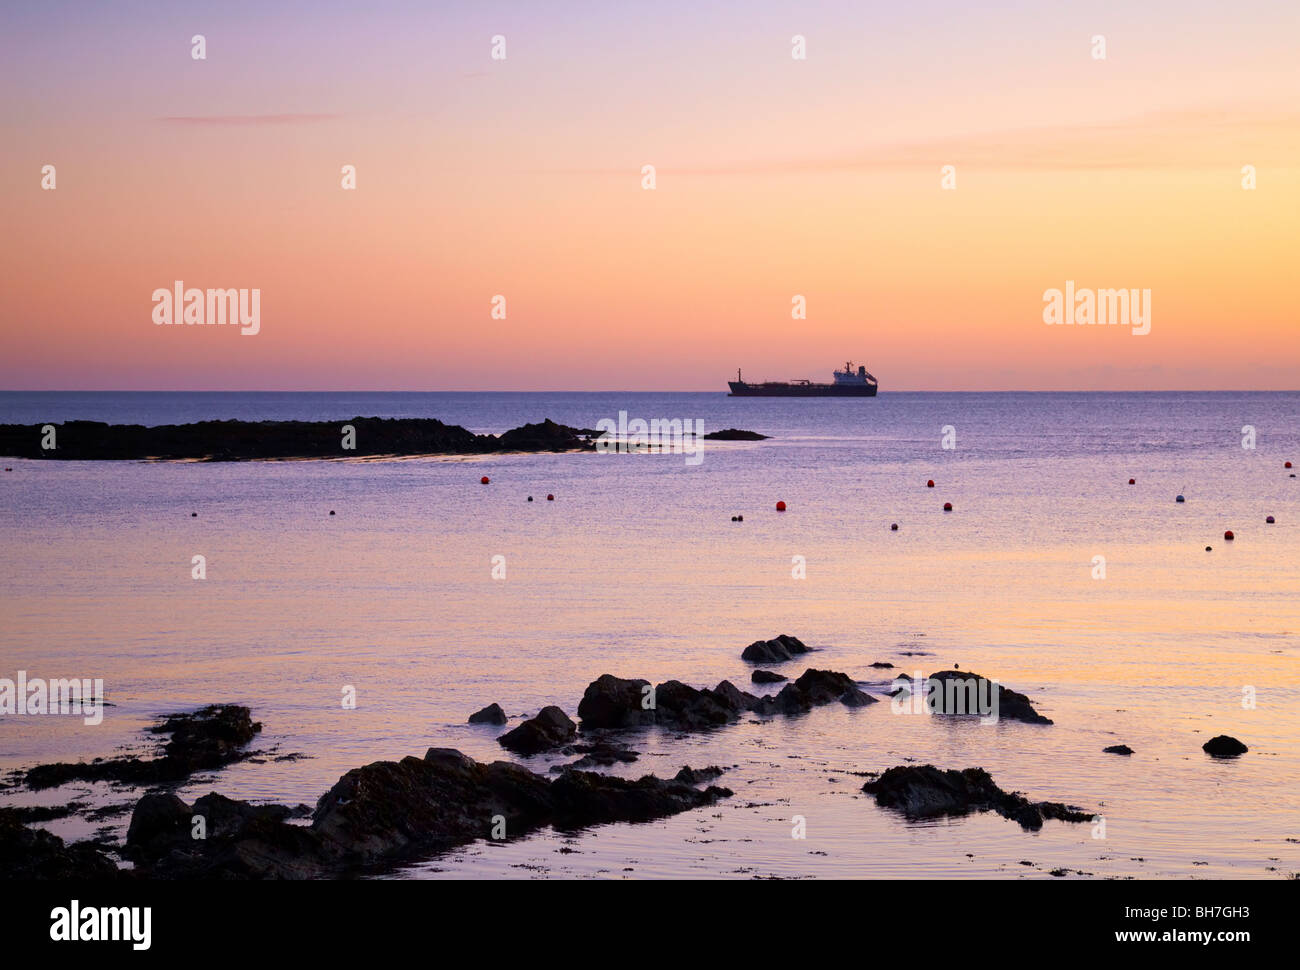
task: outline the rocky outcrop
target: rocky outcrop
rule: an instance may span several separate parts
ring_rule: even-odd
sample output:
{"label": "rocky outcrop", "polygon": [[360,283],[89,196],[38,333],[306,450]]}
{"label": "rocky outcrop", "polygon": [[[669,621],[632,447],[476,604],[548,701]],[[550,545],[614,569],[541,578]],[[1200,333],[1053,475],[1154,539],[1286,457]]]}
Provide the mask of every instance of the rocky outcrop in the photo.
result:
{"label": "rocky outcrop", "polygon": [[707,433],[703,436],[704,440],[743,441],[751,441],[768,440],[769,436],[746,430],[730,428]]}
{"label": "rocky outcrop", "polygon": [[1103,753],[1110,753],[1120,755],[1129,756],[1134,753],[1132,748],[1124,744],[1120,744],[1107,747],[1103,749]]}
{"label": "rocky outcrop", "polygon": [[547,418],[542,423],[528,424],[505,432],[495,439],[497,450],[508,451],[539,452],[556,452],[593,449],[594,445],[580,437],[581,431],[556,423]]}
{"label": "rocky outcrop", "polygon": [[760,669],[754,671],[751,675],[751,682],[758,684],[782,683],[788,681],[787,677],[771,671]]}
{"label": "rocky outcrop", "polygon": [[149,730],[153,733],[170,735],[159,757],[144,759],[130,756],[75,763],[55,763],[33,767],[25,773],[24,780],[29,787],[37,789],[52,787],[72,781],[114,781],[138,785],[172,783],[184,780],[196,771],[216,769],[250,756],[245,746],[263,729],[260,723],[252,721],[249,708],[237,705],[212,705],[194,712],[168,715]]}
{"label": "rocky outcrop", "polygon": [[993,811],[1016,822],[1027,830],[1041,829],[1045,818],[1084,823],[1092,818],[1092,814],[1059,803],[1030,801],[1018,793],[1008,793],[998,787],[984,769],[978,767],[961,770],[944,770],[927,764],[896,766],[887,770],[878,778],[863,785],[862,791],[874,795],[877,805],[899,811],[911,821],[948,816],[961,816],[975,812]]}
{"label": "rocky outcrop", "polygon": [[[34,459],[75,460],[201,459],[218,461],[287,458],[327,458],[390,455],[452,454],[485,454],[509,451],[539,452],[595,449],[576,430],[550,421],[522,426],[497,436],[475,434],[460,426],[448,425],[435,419],[356,417],[334,421],[267,421],[217,420],[178,425],[113,425],[91,421],[70,421],[55,425],[55,448],[43,449],[43,425],[0,425],[0,454]],[[351,448],[343,450],[344,426],[352,427]]]}
{"label": "rocky outcrop", "polygon": [[558,747],[572,740],[576,733],[576,725],[560,708],[552,705],[544,708],[534,717],[525,721],[509,732],[498,738],[498,743],[510,750],[523,755],[532,755]]}
{"label": "rocky outcrop", "polygon": [[808,669],[795,682],[789,683],[776,695],[760,697],[741,690],[725,679],[714,688],[697,689],[673,679],[651,689],[648,681],[641,679],[624,679],[605,674],[589,685],[577,708],[584,730],[607,728],[631,728],[656,724],[680,730],[694,731],[727,724],[750,712],[762,715],[805,713],[816,706],[838,701],[850,706],[864,706],[877,700],[859,689],[853,680],[843,673]]}
{"label": "rocky outcrop", "polygon": [[503,725],[507,723],[507,717],[500,705],[496,703],[492,703],[469,716],[468,723],[473,724]]}
{"label": "rocky outcrop", "polygon": [[811,650],[797,638],[789,635],[782,634],[770,640],[753,642],[742,652],[741,659],[754,663],[765,664],[782,663]]}
{"label": "rocky outcrop", "polygon": [[101,845],[83,842],[69,844],[53,833],[37,828],[28,828],[25,822],[35,818],[20,808],[0,807],[0,880],[101,880],[118,878],[123,873]]}
{"label": "rocky outcrop", "polygon": [[[953,669],[940,671],[929,675],[926,681],[937,682],[938,687],[932,687],[927,683],[927,689],[933,691],[933,702],[936,706],[936,713],[980,715],[986,713],[978,708],[985,700],[992,698],[993,681],[974,672]],[[1053,721],[1034,710],[1027,696],[997,683],[997,712],[999,719],[1019,720],[1026,723],[1050,725]]]}
{"label": "rocky outcrop", "polygon": [[1247,746],[1236,738],[1224,734],[1213,738],[1203,744],[1201,749],[1215,758],[1226,758],[1235,757],[1245,753],[1249,750]]}
{"label": "rocky outcrop", "polygon": [[[386,866],[502,833],[511,840],[548,824],[562,830],[613,822],[645,822],[710,804],[733,794],[725,788],[698,789],[687,783],[648,776],[634,781],[580,771],[566,771],[553,781],[510,762],[479,763],[453,749],[432,748],[422,758],[408,757],[399,762],[378,762],[347,772],[319,801],[309,827],[286,823],[283,809],[273,806],[252,806],[211,794],[188,806],[178,800],[141,800],[128,837],[128,850],[143,874],[154,877],[258,878],[312,878]],[[193,818],[202,813],[207,821],[207,838],[194,840],[189,833]]]}

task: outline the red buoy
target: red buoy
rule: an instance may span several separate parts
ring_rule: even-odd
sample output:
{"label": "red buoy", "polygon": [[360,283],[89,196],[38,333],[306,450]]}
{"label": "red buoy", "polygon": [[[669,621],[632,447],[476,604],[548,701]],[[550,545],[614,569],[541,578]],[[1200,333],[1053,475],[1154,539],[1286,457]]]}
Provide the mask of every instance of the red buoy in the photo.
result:
{"label": "red buoy", "polygon": [[483,476],[481,479],[481,484],[486,485],[490,483],[490,480],[488,476]]}
{"label": "red buoy", "polygon": [[927,487],[931,488],[935,487],[935,484],[933,480],[928,480],[927,483]]}
{"label": "red buoy", "polygon": [[944,512],[949,512],[953,510],[952,502],[946,502],[943,507]]}
{"label": "red buoy", "polygon": [[554,501],[554,495],[549,493],[548,492],[547,499],[549,501]]}
{"label": "red buoy", "polygon": [[780,512],[784,512],[786,509],[786,503],[783,501],[778,501],[776,504],[776,511]]}
{"label": "red buoy", "polygon": [[1234,534],[1231,530],[1227,530],[1224,534],[1224,539],[1227,541],[1231,541],[1235,538]]}
{"label": "red buoy", "polygon": [[1133,485],[1135,484],[1135,479],[1131,478],[1130,478],[1128,482],[1128,484]]}
{"label": "red buoy", "polygon": [[1290,469],[1292,466],[1292,462],[1290,461],[1286,461],[1284,465],[1285,468]]}

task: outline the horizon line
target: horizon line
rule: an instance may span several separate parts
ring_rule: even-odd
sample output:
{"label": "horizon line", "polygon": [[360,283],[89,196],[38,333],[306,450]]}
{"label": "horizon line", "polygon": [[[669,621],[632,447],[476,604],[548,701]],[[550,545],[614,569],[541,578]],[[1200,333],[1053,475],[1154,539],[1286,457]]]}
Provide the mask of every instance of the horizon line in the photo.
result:
{"label": "horizon line", "polygon": [[[2,388],[0,394],[37,393],[61,394],[65,393],[158,394],[479,394],[714,394],[730,397],[730,393],[714,389],[616,389],[594,390],[570,389],[482,389],[478,390],[365,388],[361,389],[300,388],[296,389],[276,388],[193,389],[167,388],[136,389],[128,388]],[[977,390],[967,389],[919,389],[895,390],[879,396],[910,394],[1001,394],[1014,393],[1037,394],[1177,394],[1300,393],[1298,388],[1223,388],[1117,389],[1077,388],[1049,389],[1011,388]]]}

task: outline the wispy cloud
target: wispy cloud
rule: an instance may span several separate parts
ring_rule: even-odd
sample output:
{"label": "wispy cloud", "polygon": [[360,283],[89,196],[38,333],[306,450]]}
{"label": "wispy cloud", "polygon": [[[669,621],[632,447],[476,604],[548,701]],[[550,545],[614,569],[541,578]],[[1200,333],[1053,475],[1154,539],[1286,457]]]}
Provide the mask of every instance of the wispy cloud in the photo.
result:
{"label": "wispy cloud", "polygon": [[194,125],[247,126],[270,125],[303,124],[335,120],[342,116],[335,114],[286,113],[286,114],[240,115],[171,116],[158,119],[166,123]]}

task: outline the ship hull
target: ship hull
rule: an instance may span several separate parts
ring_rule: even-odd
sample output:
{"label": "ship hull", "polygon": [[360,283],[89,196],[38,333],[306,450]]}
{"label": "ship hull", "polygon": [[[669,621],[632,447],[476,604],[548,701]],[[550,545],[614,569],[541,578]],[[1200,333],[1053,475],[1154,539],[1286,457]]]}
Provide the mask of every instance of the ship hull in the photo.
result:
{"label": "ship hull", "polygon": [[775,382],[768,382],[756,384],[737,381],[728,382],[731,396],[792,397],[873,397],[877,395],[878,385],[826,384],[790,384]]}

